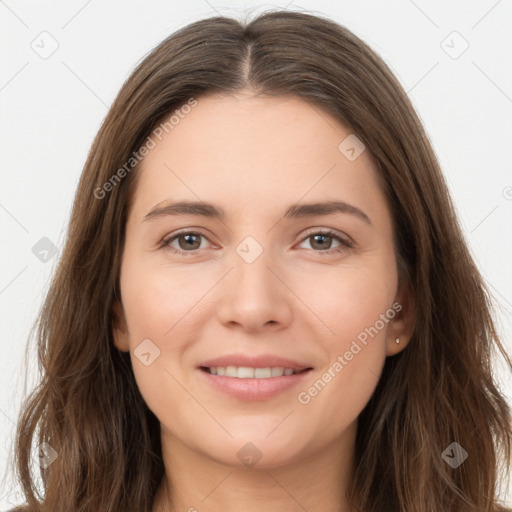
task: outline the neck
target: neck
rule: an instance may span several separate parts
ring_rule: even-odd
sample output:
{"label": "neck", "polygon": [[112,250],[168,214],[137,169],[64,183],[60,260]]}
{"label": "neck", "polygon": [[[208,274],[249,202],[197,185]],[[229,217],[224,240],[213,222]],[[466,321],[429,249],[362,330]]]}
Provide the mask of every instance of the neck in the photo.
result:
{"label": "neck", "polygon": [[292,512],[351,512],[345,496],[348,480],[352,472],[356,427],[356,421],[336,439],[311,455],[303,456],[298,455],[284,465],[260,469],[226,465],[216,461],[202,453],[190,450],[162,427],[162,450],[165,468],[165,474],[154,501],[153,512],[199,512],[206,509],[212,512],[231,512],[243,510],[247,512],[275,512],[285,510]]}

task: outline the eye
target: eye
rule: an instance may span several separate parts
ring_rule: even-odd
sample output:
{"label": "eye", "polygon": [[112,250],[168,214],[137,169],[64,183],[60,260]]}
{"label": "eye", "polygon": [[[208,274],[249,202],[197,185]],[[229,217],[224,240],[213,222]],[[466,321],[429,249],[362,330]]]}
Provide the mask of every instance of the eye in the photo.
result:
{"label": "eye", "polygon": [[[315,251],[324,254],[340,253],[354,247],[354,245],[348,237],[344,237],[337,234],[332,230],[316,230],[314,229],[309,231],[308,235],[303,239],[302,243],[308,240],[311,240],[310,244]],[[332,244],[333,240],[340,244],[332,249]]]}
{"label": "eye", "polygon": [[[301,243],[311,240],[310,244],[314,252],[325,254],[341,253],[354,246],[353,242],[347,237],[341,236],[332,230],[320,230],[312,228],[308,233]],[[206,248],[202,244],[202,239],[207,240],[209,239],[201,233],[193,231],[183,231],[169,236],[162,240],[161,246],[181,255],[194,255],[198,250]],[[338,242],[338,246],[332,247],[333,241]]]}
{"label": "eye", "polygon": [[[167,237],[162,241],[161,246],[183,255],[189,254],[193,255],[198,250],[205,247],[201,247],[201,238],[208,240],[205,236],[198,232],[184,231]],[[172,245],[176,240],[178,247]]]}

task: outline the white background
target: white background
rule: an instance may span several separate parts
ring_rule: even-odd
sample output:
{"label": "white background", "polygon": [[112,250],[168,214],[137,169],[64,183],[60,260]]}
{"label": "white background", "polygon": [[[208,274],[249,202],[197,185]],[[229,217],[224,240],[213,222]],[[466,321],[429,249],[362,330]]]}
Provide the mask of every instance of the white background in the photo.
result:
{"label": "white background", "polygon": [[[471,250],[499,305],[499,327],[508,350],[512,352],[512,171],[512,0],[454,1],[397,0],[389,1],[314,1],[265,3],[194,0],[189,2],[146,0],[117,1],[81,0],[46,2],[0,1],[2,64],[0,68],[1,139],[0,166],[1,171],[0,208],[1,243],[0,257],[0,510],[23,501],[16,489],[12,489],[8,469],[15,422],[23,396],[36,382],[36,359],[33,347],[25,353],[27,338],[62,248],[76,186],[91,142],[122,83],[147,52],[176,29],[199,19],[219,14],[239,17],[277,7],[321,13],[348,27],[385,59],[408,93],[425,126],[446,175]],[[47,237],[58,247],[58,254],[45,264],[35,257],[31,248],[43,237]],[[500,385],[512,404],[512,380],[501,367],[497,373]],[[46,49],[58,44],[57,50],[45,60],[31,47],[44,45]],[[463,48],[463,37],[469,46],[458,58],[451,58]]]}

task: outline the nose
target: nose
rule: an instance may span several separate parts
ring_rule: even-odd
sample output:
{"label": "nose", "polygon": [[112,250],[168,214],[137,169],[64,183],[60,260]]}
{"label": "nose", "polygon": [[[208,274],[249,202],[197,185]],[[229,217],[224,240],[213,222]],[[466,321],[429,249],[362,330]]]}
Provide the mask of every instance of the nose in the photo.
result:
{"label": "nose", "polygon": [[245,261],[237,255],[234,259],[234,267],[224,280],[224,284],[219,291],[219,307],[217,311],[218,318],[222,324],[231,328],[235,326],[250,332],[277,330],[284,328],[290,323],[292,316],[292,303],[293,295],[286,285],[286,278],[275,263],[267,260],[265,250],[252,264]]}

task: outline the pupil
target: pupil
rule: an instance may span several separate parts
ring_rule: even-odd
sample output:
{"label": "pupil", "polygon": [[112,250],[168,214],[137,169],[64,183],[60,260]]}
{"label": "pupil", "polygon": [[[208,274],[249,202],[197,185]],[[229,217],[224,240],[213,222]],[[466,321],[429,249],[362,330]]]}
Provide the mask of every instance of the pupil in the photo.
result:
{"label": "pupil", "polygon": [[[318,243],[318,239],[324,239],[324,242],[327,238],[327,241],[330,241],[331,237],[327,235],[323,235],[319,234],[321,235],[315,235],[313,236],[314,240],[314,243]],[[325,249],[327,245],[330,245],[327,243],[320,243],[319,246],[320,249]]]}
{"label": "pupil", "polygon": [[185,247],[181,244],[179,245],[182,245],[182,248],[196,248],[198,247],[192,247],[193,243],[194,245],[194,240],[192,239],[196,238],[196,235],[192,234],[187,234],[189,235],[182,235],[182,237],[180,237],[180,241],[181,240],[185,239],[186,241]]}

